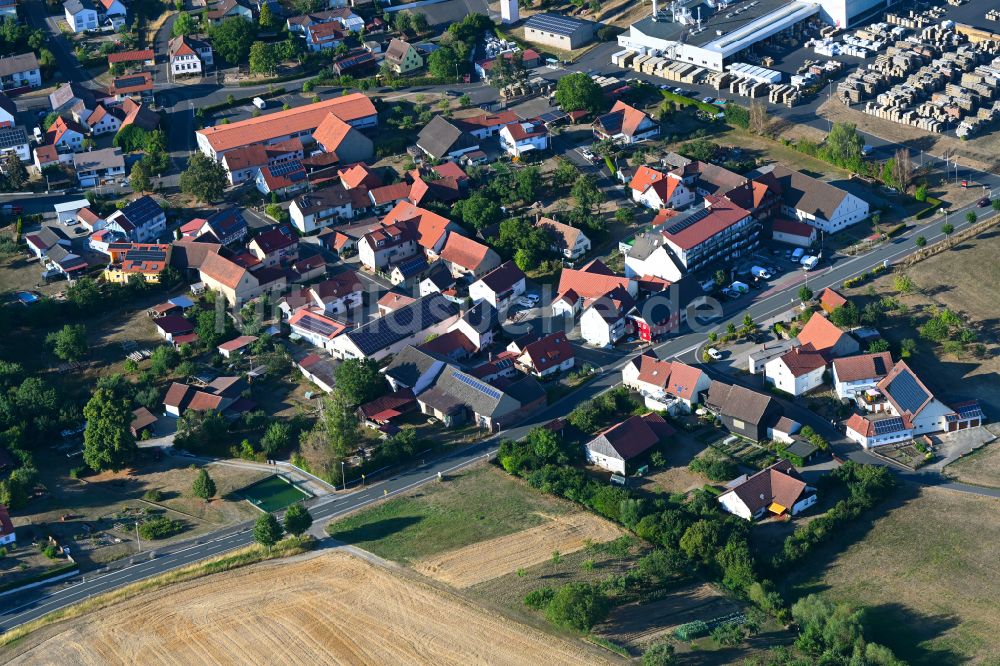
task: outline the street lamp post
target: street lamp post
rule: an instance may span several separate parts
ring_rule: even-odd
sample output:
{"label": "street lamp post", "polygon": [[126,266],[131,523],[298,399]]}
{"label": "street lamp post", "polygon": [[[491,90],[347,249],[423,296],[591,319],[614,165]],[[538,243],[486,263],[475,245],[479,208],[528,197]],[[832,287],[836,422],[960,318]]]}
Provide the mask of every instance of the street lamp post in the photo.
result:
{"label": "street lamp post", "polygon": [[138,553],[141,553],[141,543],[139,535],[139,524],[136,520],[135,524]]}
{"label": "street lamp post", "polygon": [[345,463],[342,459],[341,463],[342,469],[342,481],[343,483],[344,489],[346,492],[346,478],[345,467]]}

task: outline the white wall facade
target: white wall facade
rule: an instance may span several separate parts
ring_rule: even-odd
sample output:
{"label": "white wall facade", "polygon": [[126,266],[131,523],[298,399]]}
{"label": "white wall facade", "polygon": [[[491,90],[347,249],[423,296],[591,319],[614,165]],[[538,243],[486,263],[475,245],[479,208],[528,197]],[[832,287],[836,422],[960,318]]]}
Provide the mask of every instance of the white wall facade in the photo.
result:
{"label": "white wall facade", "polygon": [[620,459],[610,457],[600,453],[593,451],[585,445],[586,456],[587,462],[602,468],[618,474],[625,475],[625,461]]}
{"label": "white wall facade", "polygon": [[765,380],[777,388],[792,395],[799,396],[817,387],[822,384],[825,367],[821,367],[797,377],[793,375],[783,360],[779,357],[771,360],[765,364],[764,369]]}

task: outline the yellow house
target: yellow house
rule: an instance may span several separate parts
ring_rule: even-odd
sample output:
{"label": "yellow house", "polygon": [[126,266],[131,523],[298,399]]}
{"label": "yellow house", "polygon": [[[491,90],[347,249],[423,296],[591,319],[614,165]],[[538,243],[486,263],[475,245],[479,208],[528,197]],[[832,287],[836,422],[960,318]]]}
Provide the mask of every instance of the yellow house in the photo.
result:
{"label": "yellow house", "polygon": [[393,38],[388,47],[385,54],[385,61],[394,72],[398,74],[405,74],[420,68],[424,66],[424,60],[420,53],[414,46],[400,39]]}
{"label": "yellow house", "polygon": [[159,283],[162,271],[169,265],[171,249],[171,245],[165,244],[147,244],[125,242],[109,244],[108,251],[111,257],[111,261],[103,273],[103,280],[113,283],[127,284],[132,276],[142,274],[148,283]]}

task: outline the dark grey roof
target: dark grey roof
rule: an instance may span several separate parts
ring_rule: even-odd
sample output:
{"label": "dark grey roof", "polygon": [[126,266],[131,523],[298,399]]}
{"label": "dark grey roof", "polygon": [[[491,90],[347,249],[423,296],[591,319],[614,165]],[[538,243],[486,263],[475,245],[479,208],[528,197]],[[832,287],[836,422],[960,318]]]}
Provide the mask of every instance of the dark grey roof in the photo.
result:
{"label": "dark grey roof", "polygon": [[113,168],[124,168],[124,158],[120,149],[116,148],[105,148],[82,153],[76,153],[73,159],[75,168],[78,172],[83,171],[99,170]]}
{"label": "dark grey roof", "polygon": [[450,271],[442,261],[436,261],[429,269],[424,279],[430,280],[440,292],[454,285],[455,280]]}
{"label": "dark grey roof", "polygon": [[459,310],[457,305],[437,292],[418,299],[413,303],[393,311],[358,328],[345,333],[361,352],[367,356],[375,353],[409,337],[421,333],[432,326],[458,314]]}
{"label": "dark grey roof", "polygon": [[481,278],[481,281],[496,294],[502,294],[512,289],[515,284],[526,277],[523,271],[512,261],[508,261],[503,264]]}
{"label": "dark grey roof", "polygon": [[784,202],[788,206],[817,216],[830,221],[837,209],[847,196],[847,192],[828,183],[775,163],[761,167],[751,174],[755,175],[772,174],[779,184]]}
{"label": "dark grey roof", "polygon": [[84,10],[96,11],[95,5],[89,0],[68,0],[63,4],[64,8],[74,15]]}
{"label": "dark grey roof", "polygon": [[649,257],[654,252],[665,243],[665,239],[661,234],[647,233],[642,233],[636,236],[632,245],[628,252],[628,256],[636,259],[643,260]]}
{"label": "dark grey roof", "polygon": [[730,385],[714,380],[710,386],[706,402],[711,407],[718,410],[722,415],[741,420],[755,425],[760,424],[774,400],[769,396],[738,385]]}
{"label": "dark grey roof", "polygon": [[516,400],[522,405],[526,405],[532,403],[546,395],[546,390],[534,377],[529,375],[505,387],[505,392]]}
{"label": "dark grey roof", "polygon": [[474,138],[450,122],[442,116],[436,116],[418,133],[417,145],[428,154],[436,158],[442,157],[455,150],[471,147],[478,144]]}
{"label": "dark grey roof", "polygon": [[0,76],[7,76],[22,72],[35,70],[39,69],[39,64],[36,55],[32,52],[0,58]]}
{"label": "dark grey roof", "polygon": [[[514,398],[503,391],[465,373],[454,366],[449,365],[442,371],[434,385],[435,393],[449,396],[459,403],[464,405],[476,414],[492,418],[504,415],[520,408],[520,403]],[[419,394],[418,399],[423,400],[425,394]]]}
{"label": "dark grey roof", "polygon": [[154,198],[145,195],[125,205],[122,211],[129,221],[137,228],[145,226],[151,221],[163,213],[163,210]]}
{"label": "dark grey roof", "polygon": [[434,354],[424,351],[413,346],[408,346],[395,356],[384,372],[386,376],[407,387],[412,388],[416,386],[420,377],[429,371],[437,364],[443,366],[445,360]]}
{"label": "dark grey roof", "polygon": [[0,92],[0,108],[12,115],[16,115],[17,111],[16,104],[4,93]]}
{"label": "dark grey roof", "polygon": [[785,450],[788,454],[796,456],[804,460],[813,455],[818,449],[814,444],[804,440],[795,440],[792,444],[785,448]]}
{"label": "dark grey roof", "polygon": [[352,202],[351,195],[339,183],[315,191],[300,195],[293,200],[296,205],[304,214],[309,214],[330,208],[342,206]]}
{"label": "dark grey roof", "polygon": [[472,328],[481,334],[499,327],[500,323],[497,311],[491,304],[484,300],[482,300],[470,308],[462,315],[462,319],[468,323]]}
{"label": "dark grey roof", "polygon": [[82,102],[86,108],[94,108],[96,105],[96,99],[93,91],[75,82],[61,85],[52,93],[49,96],[50,105],[54,111],[59,111],[68,106],[71,106],[77,102]]}

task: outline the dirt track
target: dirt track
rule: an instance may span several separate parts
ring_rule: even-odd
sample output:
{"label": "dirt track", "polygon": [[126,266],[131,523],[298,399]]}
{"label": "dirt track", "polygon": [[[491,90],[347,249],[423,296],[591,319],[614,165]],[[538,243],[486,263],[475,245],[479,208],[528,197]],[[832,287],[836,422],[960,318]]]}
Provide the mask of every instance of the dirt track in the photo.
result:
{"label": "dirt track", "polygon": [[488,612],[461,598],[345,554],[330,552],[294,562],[274,562],[208,577],[145,595],[31,635],[0,658],[12,664],[437,664],[583,664],[608,663],[600,655],[580,645],[539,632]]}
{"label": "dirt track", "polygon": [[578,512],[567,515],[554,517],[543,525],[446,552],[440,555],[414,564],[414,569],[424,574],[458,588],[464,588],[541,563],[551,558],[554,550],[566,554],[582,549],[588,540],[594,543],[610,541],[622,535],[622,531],[611,523],[586,512]]}

